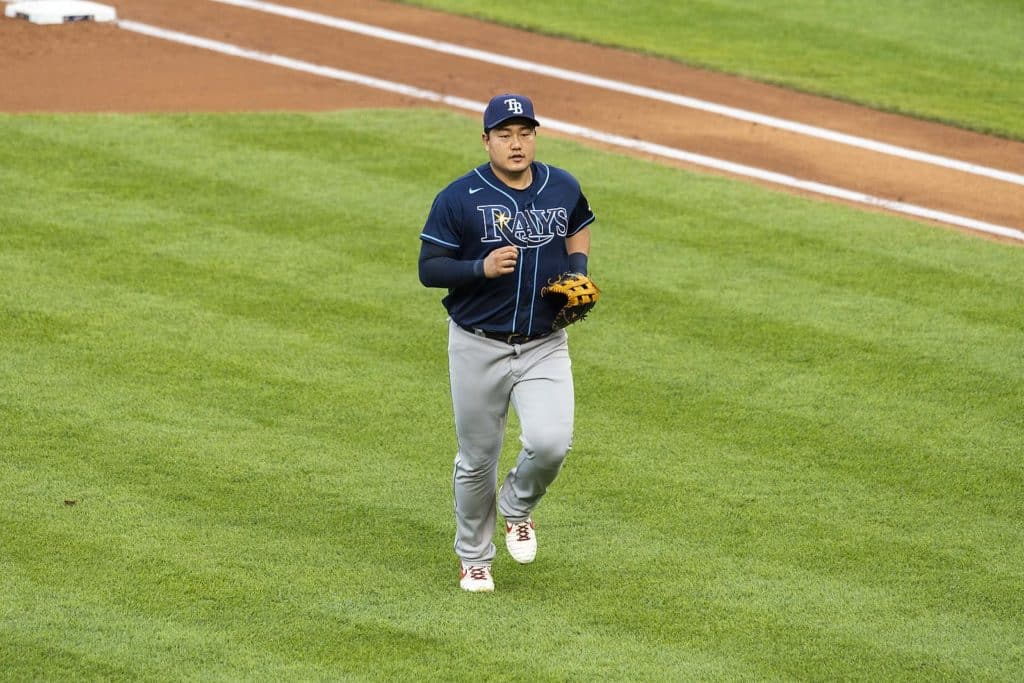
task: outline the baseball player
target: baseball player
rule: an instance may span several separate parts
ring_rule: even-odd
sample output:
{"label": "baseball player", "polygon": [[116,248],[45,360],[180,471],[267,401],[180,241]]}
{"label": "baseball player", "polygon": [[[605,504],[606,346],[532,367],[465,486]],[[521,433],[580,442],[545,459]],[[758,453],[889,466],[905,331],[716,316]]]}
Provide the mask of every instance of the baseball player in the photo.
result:
{"label": "baseball player", "polygon": [[[482,144],[490,160],[453,181],[436,196],[420,236],[419,276],[424,286],[448,288],[442,302],[449,314],[449,370],[458,448],[454,463],[455,553],[460,559],[460,586],[470,592],[488,592],[494,589],[491,565],[496,552],[493,540],[497,511],[503,516],[508,552],[521,565],[534,561],[538,545],[532,513],[558,474],[573,440],[574,396],[566,329],[552,329],[557,306],[540,295],[543,286],[566,271],[586,274],[590,243],[590,224],[596,219],[576,179],[565,171],[534,160],[538,124],[530,98],[517,94],[502,94],[492,98],[484,110]],[[515,463],[498,488],[498,465],[510,403],[520,419],[522,447]]]}

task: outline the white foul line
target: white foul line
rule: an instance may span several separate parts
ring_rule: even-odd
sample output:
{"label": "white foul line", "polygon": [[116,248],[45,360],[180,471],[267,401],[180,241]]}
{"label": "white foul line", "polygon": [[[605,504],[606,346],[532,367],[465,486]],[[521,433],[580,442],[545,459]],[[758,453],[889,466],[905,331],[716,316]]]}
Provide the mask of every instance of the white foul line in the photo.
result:
{"label": "white foul line", "polygon": [[426,38],[349,20],[258,0],[211,0],[216,2],[263,12],[390,41],[524,71],[681,106],[850,146],[1020,185],[1024,185],[1024,175],[894,145],[694,98],[503,55],[470,48],[447,42]]}
{"label": "white foul line", "polygon": [[[1024,231],[901,202],[893,201],[825,184],[803,180],[788,175],[731,162],[653,143],[603,132],[569,123],[545,118],[545,128],[619,147],[659,156],[792,188],[958,226],[987,233],[1024,241]],[[486,103],[443,94],[403,84],[268,53],[261,52],[214,40],[203,38],[127,20],[119,20],[120,28],[141,34],[341,81],[353,83],[401,95],[446,105],[479,114],[486,107]]]}

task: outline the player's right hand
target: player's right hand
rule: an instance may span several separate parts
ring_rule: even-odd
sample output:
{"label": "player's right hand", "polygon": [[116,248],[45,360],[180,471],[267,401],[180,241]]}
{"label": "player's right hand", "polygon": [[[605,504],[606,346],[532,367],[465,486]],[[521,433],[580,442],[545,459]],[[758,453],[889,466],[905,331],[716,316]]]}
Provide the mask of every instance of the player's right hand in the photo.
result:
{"label": "player's right hand", "polygon": [[510,245],[508,245],[494,250],[487,255],[484,260],[484,271],[485,277],[492,279],[514,272],[518,256],[518,248]]}

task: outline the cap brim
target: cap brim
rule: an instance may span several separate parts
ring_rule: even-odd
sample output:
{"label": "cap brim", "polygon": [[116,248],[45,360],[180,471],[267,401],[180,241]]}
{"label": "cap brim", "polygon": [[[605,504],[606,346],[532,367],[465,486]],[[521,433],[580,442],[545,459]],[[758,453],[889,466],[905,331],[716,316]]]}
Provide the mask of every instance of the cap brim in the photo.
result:
{"label": "cap brim", "polygon": [[513,115],[501,119],[485,127],[485,130],[490,130],[498,127],[510,121],[517,120],[527,121],[537,128],[541,125],[537,120],[530,117],[519,115]]}

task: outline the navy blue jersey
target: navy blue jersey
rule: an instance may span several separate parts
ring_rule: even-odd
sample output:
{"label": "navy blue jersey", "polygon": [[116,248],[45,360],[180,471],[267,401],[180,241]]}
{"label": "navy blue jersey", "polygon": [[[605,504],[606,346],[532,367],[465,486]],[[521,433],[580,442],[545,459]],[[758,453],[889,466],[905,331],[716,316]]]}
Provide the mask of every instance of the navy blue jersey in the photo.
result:
{"label": "navy blue jersey", "polygon": [[514,190],[501,182],[486,163],[455,180],[437,195],[420,236],[422,240],[452,251],[459,260],[478,261],[495,249],[510,244],[519,248],[515,272],[493,279],[481,278],[448,291],[442,302],[456,324],[502,333],[531,335],[550,330],[557,308],[554,303],[541,298],[540,291],[549,281],[569,269],[565,239],[592,223],[595,218],[577,180],[564,170],[536,162],[531,165],[533,182],[525,190]]}

